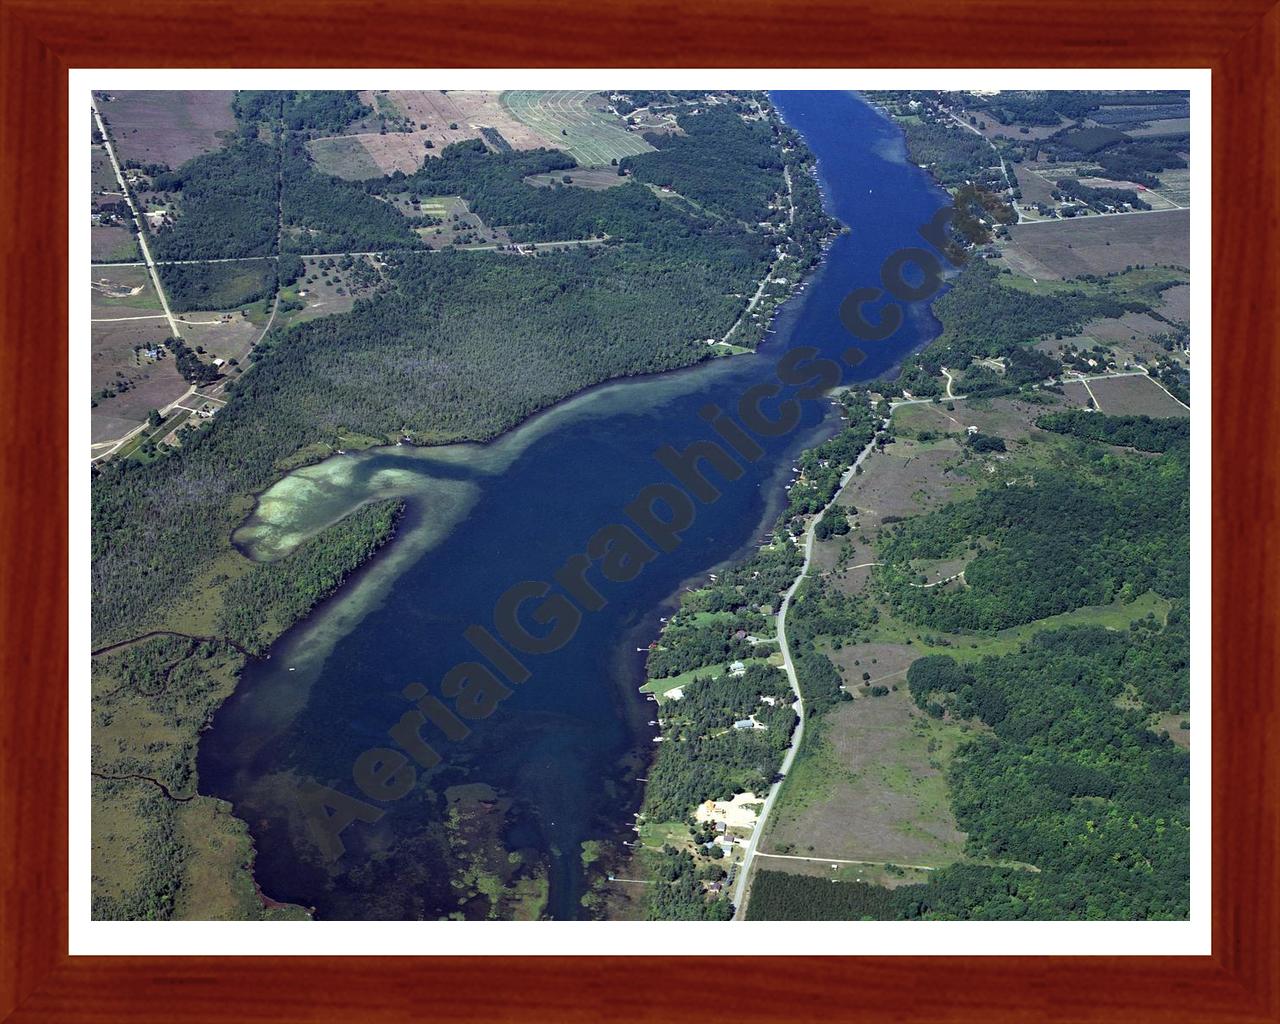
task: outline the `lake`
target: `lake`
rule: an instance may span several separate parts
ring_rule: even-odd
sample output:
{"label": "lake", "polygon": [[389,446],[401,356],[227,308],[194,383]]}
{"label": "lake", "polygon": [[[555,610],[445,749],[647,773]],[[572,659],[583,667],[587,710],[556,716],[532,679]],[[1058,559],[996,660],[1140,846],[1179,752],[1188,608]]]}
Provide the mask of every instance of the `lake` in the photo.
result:
{"label": "lake", "polygon": [[[292,474],[267,492],[235,540],[245,552],[275,558],[365,501],[384,496],[406,496],[408,511],[397,539],[327,602],[273,645],[270,659],[252,663],[200,742],[200,791],[229,800],[255,839],[257,881],[270,898],[313,906],[326,919],[433,919],[456,910],[453,868],[469,864],[475,879],[492,879],[498,863],[540,864],[549,885],[547,913],[559,919],[583,916],[582,842],[628,838],[656,728],[647,724],[654,705],[641,699],[644,653],[680,589],[756,546],[780,511],[793,458],[838,426],[829,401],[807,400],[799,427],[780,438],[760,441],[767,452],[733,481],[717,480],[719,499],[701,506],[675,550],[659,555],[628,583],[595,582],[606,606],[585,613],[571,641],[552,653],[521,656],[531,675],[463,740],[435,744],[445,761],[373,823],[354,823],[342,833],[347,852],[335,862],[319,857],[295,797],[301,780],[314,779],[357,797],[351,766],[363,750],[389,744],[388,732],[412,706],[402,691],[414,682],[436,690],[446,669],[477,657],[462,633],[475,623],[493,629],[495,603],[506,589],[523,581],[547,581],[599,528],[625,520],[622,509],[647,485],[671,479],[654,452],[715,437],[699,411],[710,402],[731,410],[747,389],[776,379],[775,366],[788,347],[813,346],[836,359],[856,340],[839,321],[840,304],[853,288],[878,285],[883,260],[900,247],[922,245],[918,231],[948,199],[906,156],[899,130],[858,96],[839,92],[773,93],[774,102],[817,154],[827,210],[852,229],[835,240],[820,271],[782,309],[758,354],[720,359],[672,374],[613,382],[567,400],[487,445],[382,448],[335,458]],[[845,382],[881,377],[937,333],[937,324],[922,301],[888,341],[861,344],[867,356]]]}

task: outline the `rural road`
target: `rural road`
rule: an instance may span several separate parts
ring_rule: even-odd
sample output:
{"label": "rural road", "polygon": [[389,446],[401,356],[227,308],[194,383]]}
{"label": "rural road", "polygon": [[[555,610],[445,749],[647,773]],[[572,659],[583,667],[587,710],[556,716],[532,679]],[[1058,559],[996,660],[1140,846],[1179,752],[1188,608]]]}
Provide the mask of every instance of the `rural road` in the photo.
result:
{"label": "rural road", "polygon": [[[837,858],[759,853],[758,856],[768,858],[833,864],[865,865],[884,866],[884,861],[853,860]],[[897,864],[898,867],[927,871],[935,871],[936,867],[923,865],[905,864]]]}
{"label": "rural road", "polygon": [[103,140],[103,147],[109,158],[125,199],[133,215],[139,247],[161,303],[164,315],[167,319],[174,337],[182,337],[171,310],[146,238],[146,234],[142,226],[142,219],[125,180],[113,146],[95,100],[91,95],[91,106],[94,119]]}
{"label": "rural road", "polygon": [[[1008,192],[1012,195],[1013,189],[1009,181],[1009,171],[1004,158],[994,143],[984,135],[982,131],[967,122],[963,118],[948,110],[948,114],[961,126],[977,135],[985,141],[997,156],[1005,179]],[[1018,225],[1024,222],[1023,214],[1016,201],[1011,198],[1010,202],[1016,216]]]}
{"label": "rural road", "polygon": [[[846,487],[874,446],[874,438],[864,448],[843,475],[831,501],[811,519],[805,534],[803,565],[798,575],[784,594],[777,616],[777,633],[785,671],[796,698],[794,706],[798,717],[797,725],[779,770],[778,778],[771,787],[754,828],[734,886],[735,920],[745,920],[747,884],[760,839],[765,831],[767,820],[802,742],[805,724],[803,700],[786,636],[786,617],[793,597],[808,573],[812,557],[816,525]],[[889,425],[886,419],[882,426]]]}

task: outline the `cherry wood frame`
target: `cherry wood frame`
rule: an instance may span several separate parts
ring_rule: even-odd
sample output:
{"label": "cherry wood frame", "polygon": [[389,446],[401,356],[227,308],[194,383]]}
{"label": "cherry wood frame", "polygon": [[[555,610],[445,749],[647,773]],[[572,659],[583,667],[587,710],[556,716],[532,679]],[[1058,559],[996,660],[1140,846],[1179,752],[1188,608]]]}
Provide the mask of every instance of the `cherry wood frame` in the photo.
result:
{"label": "cherry wood frame", "polygon": [[[0,1020],[23,1021],[517,1020],[674,1020],[710,1012],[743,1021],[1280,1021],[1278,866],[1277,573],[1277,344],[1280,10],[1269,0],[1170,0],[1119,5],[1103,0],[1058,4],[1020,0],[746,0],[732,5],[614,0],[502,0],[490,3],[195,0],[140,0],[117,6],[78,0],[0,0],[0,65],[4,74],[0,143],[3,351],[0,378],[0,870]],[[987,67],[1210,67],[1213,71],[1214,442],[1213,851],[1213,955],[1193,958],[792,958],[772,964],[696,958],[184,958],[70,957],[67,952],[67,357],[67,198],[67,68],[172,66],[419,67],[454,66]]]}

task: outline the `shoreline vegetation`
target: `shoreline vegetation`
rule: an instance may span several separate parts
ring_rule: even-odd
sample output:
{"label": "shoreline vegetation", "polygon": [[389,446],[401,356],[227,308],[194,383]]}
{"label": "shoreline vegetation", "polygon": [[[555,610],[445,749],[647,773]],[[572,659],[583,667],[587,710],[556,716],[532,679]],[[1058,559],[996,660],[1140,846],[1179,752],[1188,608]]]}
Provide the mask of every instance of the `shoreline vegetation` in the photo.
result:
{"label": "shoreline vegetation", "polygon": [[[519,259],[490,253],[395,251],[384,256],[377,283],[346,314],[273,328],[226,381],[227,406],[146,454],[95,465],[92,490],[94,648],[130,645],[94,659],[94,917],[124,919],[298,916],[257,891],[249,833],[224,801],[197,795],[196,751],[200,733],[233,689],[248,650],[260,655],[392,538],[402,504],[374,502],[319,533],[279,562],[251,563],[229,540],[258,495],[289,470],[339,451],[402,441],[425,444],[488,440],[597,383],[689,366],[719,354],[755,349],[778,307],[818,263],[837,225],[823,210],[810,151],[761,94],[720,94],[713,104],[674,93],[666,97],[681,131],[617,168],[628,184],[604,191],[525,185],[531,170],[570,169],[574,161],[555,151],[491,153],[481,143],[452,144],[412,175],[392,174],[385,188],[461,195],[487,223],[524,223],[512,240],[604,237],[604,245]],[[171,198],[173,212],[148,231],[161,257],[206,260],[269,255],[282,264],[277,289],[302,272],[295,254],[384,247],[400,238],[377,198],[378,181],[355,186],[310,169],[300,138],[357,108],[323,103],[323,94],[240,94],[235,105],[239,135],[222,150],[190,160],[174,173],[159,167],[139,169],[133,186]],[[546,875],[533,863],[508,880],[466,866],[458,885],[473,909],[480,894],[520,916],[537,917]],[[597,312],[569,323],[556,311],[585,303]],[[415,375],[444,372],[425,396]],[[538,341],[548,329],[563,336],[551,352]],[[160,796],[160,787],[187,795],[180,804]],[[655,328],[671,339],[651,352]],[[280,228],[274,240],[261,230],[263,219]],[[604,362],[589,357],[601,344],[611,354]]]}
{"label": "shoreline vegetation", "polygon": [[[1187,727],[1189,433],[1186,418],[1100,413],[1088,385],[1089,375],[1148,378],[1185,410],[1188,390],[1163,388],[1167,359],[1134,370],[1101,344],[1089,352],[1044,343],[1079,334],[1088,322],[1156,312],[1164,291],[1186,281],[1184,268],[1139,266],[1044,287],[987,261],[993,236],[974,209],[1002,210],[1009,171],[987,171],[988,145],[934,126],[928,133],[929,171],[952,192],[957,209],[952,254],[963,266],[934,306],[942,333],[904,361],[897,377],[843,393],[844,434],[858,434],[857,415],[885,419],[868,444],[873,479],[905,448],[905,461],[949,453],[942,472],[954,478],[907,516],[862,510],[863,472],[838,489],[821,484],[850,463],[820,446],[803,455],[773,536],[756,555],[686,592],[649,651],[646,687],[662,728],[628,873],[651,881],[636,909],[650,920],[1181,919],[1189,913],[1188,753],[1170,732]],[[826,827],[815,814],[839,786],[870,809],[891,793],[905,765],[881,765],[873,776],[853,774],[833,753],[832,736],[870,736],[848,723],[890,704],[928,744],[929,768],[905,782],[914,800],[927,781],[935,814],[954,815],[958,844],[922,865],[855,859],[796,843],[878,828],[875,820]],[[801,741],[773,632],[778,597],[797,587],[787,626],[806,728]],[[924,153],[918,102],[905,93],[889,111],[906,130],[913,159]],[[811,533],[836,550],[823,571],[801,574],[800,542]],[[765,790],[776,784],[787,821],[763,820]],[[1087,406],[1066,409],[1065,386],[1083,381]],[[873,667],[890,650],[904,667],[894,672]],[[961,402],[967,422],[1000,423],[1004,437],[957,419]],[[914,820],[912,841],[935,840]],[[771,861],[750,871],[757,845]],[[1023,408],[1023,422],[1011,429],[1009,411]],[[785,751],[797,763],[779,778]],[[868,500],[888,501],[872,481]]]}

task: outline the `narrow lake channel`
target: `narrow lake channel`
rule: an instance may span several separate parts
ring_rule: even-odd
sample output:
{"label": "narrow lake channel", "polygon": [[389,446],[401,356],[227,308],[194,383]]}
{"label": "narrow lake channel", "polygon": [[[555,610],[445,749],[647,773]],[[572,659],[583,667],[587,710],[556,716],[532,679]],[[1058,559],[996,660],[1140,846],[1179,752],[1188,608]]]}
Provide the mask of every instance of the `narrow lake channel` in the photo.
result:
{"label": "narrow lake channel", "polygon": [[[715,436],[698,411],[711,402],[730,410],[749,388],[775,379],[775,365],[789,346],[814,346],[835,359],[855,341],[837,315],[843,298],[854,288],[879,285],[883,259],[900,247],[922,245],[919,230],[948,199],[906,156],[899,130],[854,94],[835,92],[774,93],[775,103],[817,154],[827,210],[852,229],[833,243],[821,269],[781,311],[758,354],[716,360],[682,372],[603,385],[546,411],[490,444],[422,449],[395,447],[339,456],[292,474],[267,492],[236,542],[254,557],[273,558],[369,499],[394,495],[408,497],[407,516],[397,539],[332,599],[276,642],[269,659],[252,663],[200,742],[200,790],[228,800],[248,824],[257,849],[256,878],[268,897],[313,906],[324,919],[434,919],[456,908],[449,874],[455,855],[440,825],[441,792],[463,784],[491,786],[504,822],[499,839],[506,849],[548,865],[550,917],[582,917],[582,841],[626,837],[642,796],[639,767],[652,749],[651,709],[636,691],[643,680],[643,647],[658,634],[659,616],[682,586],[753,547],[779,512],[794,456],[835,428],[834,411],[826,401],[806,401],[802,425],[782,438],[762,441],[767,453],[703,507],[673,552],[659,555],[630,583],[598,583],[607,605],[585,615],[572,641],[553,653],[525,658],[532,675],[464,740],[440,747],[446,767],[425,783],[434,788],[388,804],[381,820],[346,829],[347,854],[333,864],[318,859],[293,797],[300,779],[316,779],[354,794],[352,763],[363,750],[388,744],[388,731],[412,705],[401,693],[411,682],[436,687],[446,669],[477,656],[462,634],[472,624],[492,625],[497,597],[521,580],[547,580],[604,525],[624,521],[623,509],[646,485],[670,479],[653,453]],[[937,323],[922,302],[890,340],[862,345],[868,357],[846,381],[879,377],[936,334]]]}

